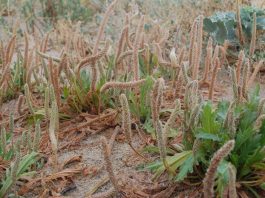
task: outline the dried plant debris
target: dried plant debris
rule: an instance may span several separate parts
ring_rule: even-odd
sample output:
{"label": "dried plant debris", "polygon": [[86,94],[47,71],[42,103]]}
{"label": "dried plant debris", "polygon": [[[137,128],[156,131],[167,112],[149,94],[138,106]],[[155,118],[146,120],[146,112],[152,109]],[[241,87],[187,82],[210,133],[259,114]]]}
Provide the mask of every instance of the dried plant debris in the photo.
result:
{"label": "dried plant debris", "polygon": [[64,197],[126,197],[130,198],[201,197],[265,197],[264,161],[265,157],[265,137],[264,86],[262,82],[264,68],[264,23],[265,17],[264,4],[257,2],[260,8],[254,7],[255,1],[174,1],[137,1],[118,0],[106,1],[31,1],[14,1],[1,1],[0,23],[0,197]]}

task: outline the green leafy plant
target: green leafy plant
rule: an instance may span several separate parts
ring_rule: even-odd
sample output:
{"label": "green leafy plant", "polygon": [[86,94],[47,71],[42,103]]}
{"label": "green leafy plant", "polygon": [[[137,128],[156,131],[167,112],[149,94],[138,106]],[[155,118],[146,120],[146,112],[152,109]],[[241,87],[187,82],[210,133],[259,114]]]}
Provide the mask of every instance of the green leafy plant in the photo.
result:
{"label": "green leafy plant", "polygon": [[[182,142],[177,145],[169,145],[169,149],[174,149],[176,154],[172,155],[172,151],[167,153],[166,159],[170,169],[175,171],[173,175],[171,171],[169,173],[172,179],[176,182],[181,182],[184,180],[191,183],[196,186],[203,178],[211,164],[214,159],[213,155],[225,144],[231,139],[235,141],[234,147],[227,158],[218,162],[217,170],[213,173],[217,178],[216,182],[214,181],[213,186],[217,185],[216,192],[220,197],[231,184],[232,178],[232,174],[236,174],[234,183],[240,183],[242,187],[235,187],[235,190],[243,190],[247,193],[258,197],[259,192],[262,191],[265,181],[262,172],[264,172],[265,147],[265,129],[264,100],[260,100],[258,87],[254,93],[250,95],[249,100],[245,102],[231,102],[223,101],[218,103],[216,107],[209,102],[202,102],[200,105],[198,117],[197,121],[194,121],[195,124],[185,126],[186,117],[182,118],[183,137]],[[167,169],[162,161],[156,161],[146,167],[155,172],[154,179],[156,179]],[[192,118],[193,113],[189,109],[184,111],[183,116],[188,115]],[[193,103],[196,100],[192,99]],[[206,180],[203,185],[206,185]]]}
{"label": "green leafy plant", "polygon": [[[239,45],[239,42],[238,37],[236,34],[237,25],[236,14],[235,12],[216,12],[215,14],[211,16],[204,19],[204,30],[211,35],[214,39],[216,41],[220,44],[223,44],[226,39],[235,45]],[[257,8],[253,7],[243,7],[240,11],[240,15],[242,26],[243,31],[245,36],[246,36],[248,41],[250,41],[252,33],[253,19],[253,14],[256,13],[257,17],[257,29],[258,31],[265,30],[265,11],[262,9]]]}

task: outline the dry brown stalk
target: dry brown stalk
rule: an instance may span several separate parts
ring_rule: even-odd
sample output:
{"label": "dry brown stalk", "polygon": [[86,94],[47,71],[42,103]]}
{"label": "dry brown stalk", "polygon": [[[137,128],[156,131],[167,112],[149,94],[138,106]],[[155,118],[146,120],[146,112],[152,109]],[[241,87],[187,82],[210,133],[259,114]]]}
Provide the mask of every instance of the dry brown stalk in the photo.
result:
{"label": "dry brown stalk", "polygon": [[254,55],[256,47],[256,43],[257,31],[257,20],[256,13],[254,13],[253,15],[253,19],[252,34],[251,42],[250,46],[249,53],[250,58]]}
{"label": "dry brown stalk", "polygon": [[240,78],[241,70],[245,57],[244,51],[242,49],[239,54],[236,68],[237,78],[237,82],[239,83],[240,82]]}
{"label": "dry brown stalk", "polygon": [[207,47],[207,51],[205,61],[205,66],[204,71],[203,78],[200,82],[201,85],[206,84],[208,85],[209,84],[208,81],[208,77],[210,66],[212,62],[213,50],[213,41],[211,37],[210,37],[208,41]]}
{"label": "dry brown stalk", "polygon": [[214,187],[215,179],[217,168],[220,163],[225,157],[229,155],[229,153],[233,150],[235,143],[235,141],[234,140],[230,140],[224,144],[214,155],[208,168],[204,179],[203,182],[203,188],[204,198],[213,198],[214,196]]}
{"label": "dry brown stalk", "polygon": [[245,39],[243,33],[242,25],[241,20],[240,13],[239,0],[237,0],[236,15],[237,24],[237,28],[239,40],[242,46],[243,45],[245,44]]}
{"label": "dry brown stalk", "polygon": [[99,44],[104,32],[105,27],[110,16],[112,11],[114,8],[114,7],[118,1],[116,0],[114,0],[108,7],[105,13],[102,21],[100,25],[96,39],[92,52],[93,55],[97,54],[98,50],[98,48]]}
{"label": "dry brown stalk", "polygon": [[151,108],[153,123],[154,126],[156,126],[159,119],[159,117],[161,106],[163,100],[164,84],[164,79],[162,78],[160,78],[155,82],[151,96]]}
{"label": "dry brown stalk", "polygon": [[59,73],[59,69],[56,65],[56,67],[54,67],[52,76],[54,84],[53,85],[55,93],[56,98],[57,106],[60,107],[61,98],[60,93],[60,88]]}
{"label": "dry brown stalk", "polygon": [[81,69],[86,66],[86,65],[91,64],[91,66],[92,70],[94,66],[92,67],[93,64],[95,64],[96,61],[106,55],[107,52],[109,48],[109,42],[106,42],[106,44],[103,50],[97,54],[93,55],[92,55],[81,60],[77,66],[77,68],[76,69],[78,74],[79,74]]}
{"label": "dry brown stalk", "polygon": [[189,54],[189,65],[192,66],[193,64],[192,59],[193,61],[193,55],[194,45],[197,40],[197,32],[198,24],[197,19],[195,19],[192,26],[190,34],[190,39]]}
{"label": "dry brown stalk", "polygon": [[59,63],[60,61],[61,63],[61,58],[56,57],[52,56],[49,55],[42,52],[38,50],[36,51],[38,55],[39,55],[43,58],[48,59],[50,58],[54,61]]}
{"label": "dry brown stalk", "polygon": [[197,20],[198,20],[197,41],[196,40],[197,45],[196,50],[196,57],[194,61],[193,78],[193,80],[198,79],[198,75],[201,59],[202,52],[203,36],[203,21],[204,17],[201,15],[200,15]]}
{"label": "dry brown stalk", "polygon": [[65,70],[66,74],[68,72],[67,69],[68,65],[67,67],[68,63],[68,58],[66,53],[63,53],[61,58],[61,62],[59,64],[59,74],[63,71],[61,70]]}
{"label": "dry brown stalk", "polygon": [[132,143],[132,139],[131,124],[131,117],[130,113],[129,106],[127,98],[125,94],[121,94],[120,97],[120,101],[122,108],[122,126],[123,132],[124,132],[129,145],[133,144]]}
{"label": "dry brown stalk", "polygon": [[44,53],[45,52],[46,52],[48,45],[49,37],[50,33],[48,32],[45,37],[41,44],[41,48],[40,51]]}
{"label": "dry brown stalk", "polygon": [[244,65],[243,72],[242,80],[242,84],[241,89],[242,87],[240,94],[241,92],[241,96],[247,99],[248,95],[247,97],[248,86],[247,88],[249,78],[250,64],[249,59],[246,59],[246,61]]}
{"label": "dry brown stalk", "polygon": [[257,75],[257,74],[260,70],[260,69],[262,66],[264,62],[262,59],[254,68],[254,70],[247,83],[247,87],[250,88],[252,85]]}
{"label": "dry brown stalk", "polygon": [[236,169],[230,162],[228,166],[229,178],[229,189],[228,194],[229,192],[229,197],[233,198],[237,198],[238,196],[237,197],[236,182]]}
{"label": "dry brown stalk", "polygon": [[11,63],[14,52],[16,39],[16,35],[14,35],[9,42],[7,46],[5,57],[5,65],[7,65]]}
{"label": "dry brown stalk", "polygon": [[120,101],[122,108],[122,129],[125,134],[127,141],[129,145],[135,153],[144,159],[147,160],[144,156],[139,153],[134,147],[132,143],[132,139],[131,122],[131,116],[128,102],[127,98],[125,94],[121,94],[120,97]]}
{"label": "dry brown stalk", "polygon": [[100,90],[100,92],[103,92],[108,89],[113,88],[125,89],[129,89],[132,88],[137,87],[142,84],[146,81],[145,79],[141,79],[141,80],[129,82],[108,82],[103,85]]}
{"label": "dry brown stalk", "polygon": [[[215,47],[213,55],[212,60],[211,66],[214,66],[214,61],[215,61],[217,57],[219,57],[220,46],[219,45],[215,45],[217,46]],[[211,72],[213,69],[215,68],[211,68]]]}
{"label": "dry brown stalk", "polygon": [[167,140],[170,129],[176,120],[176,119],[179,114],[181,110],[181,104],[179,99],[175,101],[175,106],[173,111],[170,115],[170,116],[165,125],[163,131],[163,140],[165,143],[163,144],[167,145]]}
{"label": "dry brown stalk", "polygon": [[101,192],[93,195],[89,197],[86,198],[108,198],[113,197],[113,196],[116,192],[115,188],[110,188],[110,189],[104,192]]}
{"label": "dry brown stalk", "polygon": [[217,76],[218,70],[220,67],[220,61],[218,57],[217,57],[214,62],[215,62],[213,71],[212,75],[211,84],[210,82],[209,92],[208,99],[211,100],[213,99],[213,95],[214,91],[216,78]]}
{"label": "dry brown stalk", "polygon": [[198,54],[198,44],[196,41],[194,44],[193,56],[192,59],[193,65],[191,65],[191,69],[192,69],[191,73],[192,77],[193,80],[197,80],[198,76],[198,69],[200,69],[196,66],[198,66],[198,57],[199,59]]}
{"label": "dry brown stalk", "polygon": [[29,47],[28,38],[28,34],[25,32],[24,36],[25,40],[25,45],[24,58],[23,67],[27,72],[28,65]]}
{"label": "dry brown stalk", "polygon": [[103,135],[100,140],[102,145],[104,158],[106,167],[106,169],[108,173],[110,180],[112,183],[116,191],[117,192],[121,191],[118,189],[120,189],[118,185],[118,182],[116,178],[113,170],[112,163],[110,157],[111,154],[108,143],[107,144],[107,140]]}
{"label": "dry brown stalk", "polygon": [[17,111],[20,116],[21,114],[22,116],[23,112],[22,108],[24,100],[24,95],[20,95],[18,99],[17,106]]}
{"label": "dry brown stalk", "polygon": [[132,58],[133,66],[134,80],[136,81],[140,79],[139,68],[139,55],[138,51],[140,47],[141,39],[142,31],[143,33],[144,19],[145,19],[143,15],[140,20],[139,24],[137,28],[134,42],[133,47],[133,54]]}

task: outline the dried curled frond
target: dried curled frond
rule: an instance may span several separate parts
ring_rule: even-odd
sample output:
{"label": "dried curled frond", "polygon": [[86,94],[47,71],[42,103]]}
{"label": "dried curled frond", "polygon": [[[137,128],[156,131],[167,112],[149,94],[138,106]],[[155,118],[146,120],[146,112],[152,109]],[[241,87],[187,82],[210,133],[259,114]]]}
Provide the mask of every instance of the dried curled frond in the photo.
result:
{"label": "dried curled frond", "polygon": [[203,182],[203,188],[204,198],[213,198],[214,196],[214,187],[215,179],[217,168],[220,163],[225,157],[229,155],[229,153],[233,150],[235,143],[235,141],[234,140],[230,140],[222,146],[214,155],[208,168],[204,179]]}
{"label": "dried curled frond", "polygon": [[256,13],[254,13],[253,16],[253,21],[252,32],[251,45],[250,43],[249,56],[251,57],[253,56],[256,48],[256,44],[257,30],[257,20]]}
{"label": "dried curled frond", "polygon": [[114,88],[118,88],[123,90],[124,89],[128,89],[140,86],[141,85],[144,83],[145,83],[146,79],[140,79],[142,80],[127,82],[108,82],[103,85],[100,90],[101,93],[107,90],[107,89]]}
{"label": "dried curled frond", "polygon": [[108,145],[107,140],[103,135],[100,139],[102,145],[104,158],[106,167],[106,169],[108,173],[110,180],[112,183],[117,193],[118,191],[119,193],[119,188],[118,183],[113,170],[112,163],[110,157],[111,153],[110,152],[109,143]]}

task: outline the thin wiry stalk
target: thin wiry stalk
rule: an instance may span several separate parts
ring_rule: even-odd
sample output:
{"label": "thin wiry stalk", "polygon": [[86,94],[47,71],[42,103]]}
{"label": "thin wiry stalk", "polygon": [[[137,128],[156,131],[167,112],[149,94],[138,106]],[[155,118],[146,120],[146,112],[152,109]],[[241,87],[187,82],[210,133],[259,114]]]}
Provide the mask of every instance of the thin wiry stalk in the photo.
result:
{"label": "thin wiry stalk", "polygon": [[144,83],[145,83],[146,79],[141,79],[141,80],[129,82],[108,82],[103,85],[100,90],[101,93],[111,88],[118,88],[123,90],[124,89],[128,89],[140,86],[141,85]]}
{"label": "thin wiry stalk", "polygon": [[220,67],[220,63],[219,58],[216,58],[215,61],[212,77],[209,89],[209,93],[208,98],[210,100],[214,99],[213,98],[214,91],[216,78],[218,71],[218,70]]}
{"label": "thin wiry stalk", "polygon": [[120,189],[118,185],[118,182],[115,176],[112,165],[110,157],[111,153],[110,152],[109,146],[107,142],[107,140],[103,135],[100,139],[102,145],[104,158],[106,167],[106,169],[108,173],[110,180],[114,187],[116,191],[117,192],[121,191],[118,189]]}
{"label": "thin wiry stalk", "polygon": [[251,42],[250,46],[249,55],[251,57],[254,55],[256,47],[256,43],[257,31],[257,22],[256,13],[254,13],[253,15],[253,19],[252,34]]}
{"label": "thin wiry stalk", "polygon": [[227,156],[228,156],[231,151],[233,150],[235,143],[235,141],[234,140],[230,140],[224,144],[214,155],[207,170],[205,177],[203,181],[203,190],[204,198],[213,198],[214,196],[214,186],[216,173],[218,166],[223,159]]}

